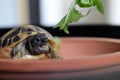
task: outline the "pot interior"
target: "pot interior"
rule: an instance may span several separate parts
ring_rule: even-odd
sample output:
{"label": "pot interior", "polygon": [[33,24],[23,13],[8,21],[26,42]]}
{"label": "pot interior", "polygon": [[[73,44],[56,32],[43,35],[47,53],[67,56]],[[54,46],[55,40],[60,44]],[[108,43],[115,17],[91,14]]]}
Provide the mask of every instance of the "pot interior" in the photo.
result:
{"label": "pot interior", "polygon": [[95,56],[100,55],[98,56],[108,54],[112,54],[116,52],[120,51],[120,43],[118,42],[117,42],[107,39],[103,40],[105,39],[100,40],[102,39],[95,39],[83,38],[85,39],[77,38],[62,38],[61,41],[62,39],[62,43],[60,47],[60,52],[62,56],[64,59],[71,58],[77,58],[82,57]]}

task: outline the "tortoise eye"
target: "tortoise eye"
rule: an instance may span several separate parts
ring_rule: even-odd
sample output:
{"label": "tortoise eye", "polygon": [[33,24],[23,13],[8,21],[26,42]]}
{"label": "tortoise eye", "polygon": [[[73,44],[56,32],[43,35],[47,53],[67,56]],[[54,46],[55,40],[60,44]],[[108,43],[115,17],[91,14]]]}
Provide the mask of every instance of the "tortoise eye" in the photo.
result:
{"label": "tortoise eye", "polygon": [[41,40],[38,36],[35,40],[34,38],[34,42],[40,44],[41,42]]}

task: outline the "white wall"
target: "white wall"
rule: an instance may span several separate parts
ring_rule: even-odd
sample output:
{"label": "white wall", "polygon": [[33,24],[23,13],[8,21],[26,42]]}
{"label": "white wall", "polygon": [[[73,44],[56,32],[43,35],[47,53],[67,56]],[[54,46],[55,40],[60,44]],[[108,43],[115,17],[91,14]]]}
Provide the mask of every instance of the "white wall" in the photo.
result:
{"label": "white wall", "polygon": [[[120,0],[103,0],[105,9],[105,14],[103,15],[98,12],[95,8],[92,8],[92,9],[91,13],[87,16],[81,19],[76,23],[74,24],[80,24],[78,25],[85,24],[109,24],[116,25],[120,25]],[[42,15],[41,19],[41,23],[47,25],[52,25],[54,26],[67,12],[71,3],[74,0],[49,0],[49,1],[48,3],[48,0],[40,0],[42,3],[40,7],[42,8],[41,15]],[[51,7],[49,6],[52,5]],[[46,3],[43,3],[44,2]],[[50,5],[49,3],[50,2]]]}
{"label": "white wall", "polygon": [[28,5],[28,0],[0,0],[0,28],[4,28],[7,27],[5,28],[11,27],[16,25],[25,24],[29,24],[29,20]]}
{"label": "white wall", "polygon": [[[53,26],[60,21],[67,12],[73,0],[40,0],[41,5],[40,6],[41,11],[40,12],[41,16],[40,19],[41,17],[41,22],[39,22],[43,25],[46,25]],[[93,8],[90,14],[87,16],[81,19],[76,23],[74,24],[80,24],[78,25],[83,24],[102,24],[103,22],[103,15],[101,15],[98,11]]]}
{"label": "white wall", "polygon": [[54,25],[61,19],[62,15],[62,9],[61,4],[62,6],[62,0],[40,0],[40,16],[41,14],[40,18],[41,22],[40,20],[41,25],[50,26]]}
{"label": "white wall", "polygon": [[16,15],[17,17],[16,9],[17,11],[16,7],[17,5],[16,4],[16,0],[0,0],[0,27],[5,26],[16,25],[17,21]]}
{"label": "white wall", "polygon": [[[28,2],[30,0],[0,0],[0,28],[1,28],[5,26],[9,27],[21,24],[29,24],[29,15],[28,11],[29,13]],[[76,23],[75,24],[105,24],[120,25],[120,0],[103,0],[105,4],[104,3],[105,9],[105,13],[104,15],[100,14],[97,10],[93,8],[91,13],[87,16],[81,19]],[[71,4],[71,2],[74,0],[40,0],[40,6],[41,12],[40,10],[41,18],[40,16],[41,20],[40,24],[46,25],[53,26],[59,22],[67,12]]]}
{"label": "white wall", "polygon": [[111,25],[120,25],[120,0],[104,0],[105,5],[105,9],[104,22]]}

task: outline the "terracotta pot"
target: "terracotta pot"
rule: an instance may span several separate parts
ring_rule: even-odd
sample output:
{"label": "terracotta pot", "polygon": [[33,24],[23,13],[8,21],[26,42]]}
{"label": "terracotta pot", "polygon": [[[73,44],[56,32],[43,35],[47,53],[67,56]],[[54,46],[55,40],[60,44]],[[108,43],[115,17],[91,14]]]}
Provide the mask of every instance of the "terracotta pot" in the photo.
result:
{"label": "terracotta pot", "polygon": [[[118,75],[120,70],[120,41],[119,39],[101,38],[62,38],[62,43],[60,48],[61,54],[64,59],[60,60],[51,59],[43,60],[20,60],[2,59],[0,61],[0,79],[24,79],[37,80],[35,79],[47,80],[51,79],[56,80],[58,79],[63,80],[67,80],[65,79],[71,80],[71,79],[75,80],[79,79],[78,80],[82,79],[83,80],[91,80],[89,79],[96,80],[109,79],[109,80],[113,79],[118,79],[118,77],[120,78]],[[115,77],[117,76],[117,78]]]}

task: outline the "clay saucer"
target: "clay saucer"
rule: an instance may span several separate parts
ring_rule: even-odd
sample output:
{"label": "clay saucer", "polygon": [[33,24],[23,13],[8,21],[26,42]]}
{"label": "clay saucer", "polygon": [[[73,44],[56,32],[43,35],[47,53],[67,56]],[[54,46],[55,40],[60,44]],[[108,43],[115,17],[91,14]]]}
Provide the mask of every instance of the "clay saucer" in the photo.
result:
{"label": "clay saucer", "polygon": [[102,76],[108,75],[111,76],[113,75],[111,73],[115,72],[120,71],[120,41],[119,39],[103,38],[78,38],[80,37],[74,38],[69,37],[67,38],[61,38],[62,42],[61,46],[60,47],[60,52],[63,58],[62,60],[49,59],[41,60],[19,60],[5,59],[1,59],[0,62],[0,79],[26,79],[35,80],[39,79],[44,80],[58,80],[56,79],[64,80],[69,79],[67,80],[73,79],[73,80],[86,78],[88,77],[101,75]]}

